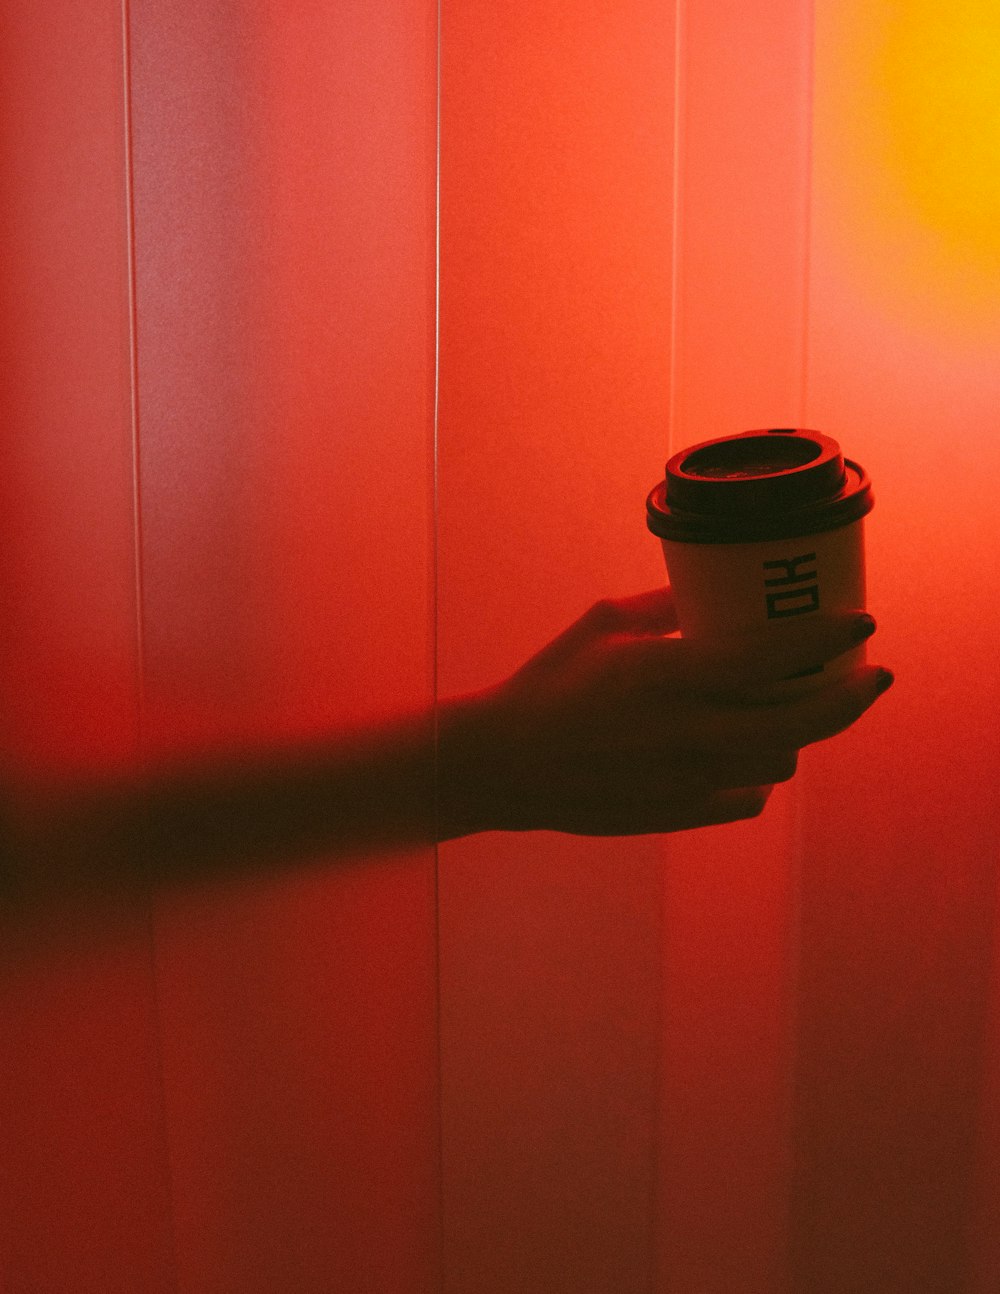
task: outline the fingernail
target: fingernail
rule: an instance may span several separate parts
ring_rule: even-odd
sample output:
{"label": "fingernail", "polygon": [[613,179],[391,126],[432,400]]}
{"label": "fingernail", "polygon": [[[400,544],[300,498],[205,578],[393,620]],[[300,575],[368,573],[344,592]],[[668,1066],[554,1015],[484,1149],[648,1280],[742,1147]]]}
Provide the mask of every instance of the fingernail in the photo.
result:
{"label": "fingernail", "polygon": [[880,667],[877,671],[875,682],[877,695],[881,695],[891,687],[894,681],[894,675],[890,670]]}
{"label": "fingernail", "polygon": [[875,631],[877,626],[874,617],[867,613],[861,613],[856,616],[853,627],[855,637],[858,642],[862,642],[872,636]]}

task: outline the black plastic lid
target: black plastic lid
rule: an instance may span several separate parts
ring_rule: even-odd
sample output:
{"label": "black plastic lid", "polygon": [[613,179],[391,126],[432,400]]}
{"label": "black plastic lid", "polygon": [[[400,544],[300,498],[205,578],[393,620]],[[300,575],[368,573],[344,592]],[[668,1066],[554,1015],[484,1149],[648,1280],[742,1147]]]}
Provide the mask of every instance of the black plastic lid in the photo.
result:
{"label": "black plastic lid", "polygon": [[734,543],[783,538],[835,529],[860,519],[875,505],[868,475],[858,464],[844,458],[838,442],[818,432],[801,429],[753,430],[699,444],[674,454],[666,465],[666,479],[652,490],[647,500],[647,519],[650,530],[659,537],[679,542],[708,543]]}

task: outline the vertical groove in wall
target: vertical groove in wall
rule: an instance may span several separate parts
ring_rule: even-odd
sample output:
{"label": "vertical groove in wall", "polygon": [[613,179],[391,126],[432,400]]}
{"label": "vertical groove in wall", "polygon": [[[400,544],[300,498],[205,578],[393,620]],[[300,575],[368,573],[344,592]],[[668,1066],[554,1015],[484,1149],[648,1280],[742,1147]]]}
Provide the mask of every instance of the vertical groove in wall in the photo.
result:
{"label": "vertical groove in wall", "polygon": [[[794,1221],[791,1184],[794,1180],[795,1126],[799,1038],[800,988],[802,957],[802,912],[804,869],[804,795],[801,780],[797,780],[789,787],[792,802],[789,829],[788,969],[786,1014],[788,1035],[786,1090],[787,1181],[788,1187],[784,1203],[787,1237],[792,1238]],[[803,65],[804,89],[802,110],[805,115],[803,130],[802,265],[799,392],[798,426],[811,426],[808,402],[811,296],[813,169],[813,127],[815,19],[813,2],[809,0],[805,12],[805,30],[803,36]]]}
{"label": "vertical groove in wall", "polygon": [[145,692],[144,681],[144,654],[142,537],[139,426],[135,233],[135,214],[133,184],[132,102],[129,0],[122,0],[123,115],[124,119],[126,226],[127,235],[130,387],[134,540],[137,723],[140,746],[144,741],[143,709]]}
{"label": "vertical groove in wall", "polygon": [[434,81],[434,221],[433,272],[434,276],[432,454],[431,580],[432,654],[432,700],[434,719],[434,927],[436,979],[435,1017],[437,1078],[437,1131],[438,1271],[441,1291],[446,1287],[443,1095],[443,1066],[441,1020],[442,993],[440,948],[441,938],[439,832],[438,745],[439,565],[439,479],[438,462],[440,391],[441,138],[442,64],[442,0],[436,0],[435,16]]}
{"label": "vertical groove in wall", "polygon": [[[671,204],[668,385],[667,400],[667,440],[664,459],[669,458],[677,447],[678,370],[680,298],[681,225],[685,80],[683,65],[684,14],[685,0],[674,0],[672,112]],[[656,1143],[652,1148],[653,1165],[651,1177],[650,1294],[666,1294],[670,1287],[664,1247],[664,1229],[661,1222],[665,1134],[662,1095],[664,1080],[664,1039],[668,1024],[666,1012],[666,988],[663,964],[667,925],[665,879],[665,868],[670,858],[670,843],[663,843],[662,850],[664,867],[661,871],[659,940],[661,965],[657,1008],[658,1030],[655,1083],[656,1109],[654,1120]]]}
{"label": "vertical groove in wall", "polygon": [[675,448],[677,416],[677,367],[679,343],[679,322],[681,209],[680,194],[682,178],[683,142],[683,110],[684,82],[682,57],[684,0],[675,0],[673,90],[673,146],[672,169],[671,282],[669,336],[669,377],[667,451],[668,457]]}
{"label": "vertical groove in wall", "polygon": [[[128,294],[129,348],[135,622],[135,728],[139,763],[144,762],[146,755],[144,594],[139,382],[138,364],[133,131],[132,120],[131,0],[121,0],[125,186]],[[178,1290],[179,1282],[173,1202],[174,1195],[167,1110],[161,1015],[158,988],[152,888],[146,893],[146,911],[149,957],[149,976],[154,1034],[153,1044],[159,1083],[159,1105],[161,1125],[162,1170],[167,1211],[166,1221],[169,1249],[165,1288]]]}
{"label": "vertical groove in wall", "polygon": [[811,0],[806,7],[803,57],[805,85],[803,109],[805,116],[803,147],[804,151],[803,171],[804,189],[802,210],[803,228],[803,277],[801,303],[802,314],[800,388],[800,425],[808,425],[808,396],[811,290],[811,261],[813,137],[813,92],[815,31],[814,6]]}

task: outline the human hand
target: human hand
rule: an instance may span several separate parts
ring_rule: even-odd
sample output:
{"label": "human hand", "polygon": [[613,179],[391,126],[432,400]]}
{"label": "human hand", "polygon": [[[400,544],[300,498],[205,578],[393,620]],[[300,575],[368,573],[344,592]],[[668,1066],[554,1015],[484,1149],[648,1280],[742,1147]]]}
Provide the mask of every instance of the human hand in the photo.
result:
{"label": "human hand", "polygon": [[671,590],[661,589],[620,600],[599,602],[505,681],[482,693],[448,702],[442,708],[439,743],[441,839],[477,830],[547,829],[587,835],[622,835],[669,832],[750,818],[762,812],[774,785],[795,775],[799,749],[844,731],[867,710],[892,679],[887,671],[864,665],[804,696],[764,705],[747,702],[748,692],[856,647],[872,632],[873,622],[862,613],[814,614],[754,641],[704,643],[666,636],[678,628]]}

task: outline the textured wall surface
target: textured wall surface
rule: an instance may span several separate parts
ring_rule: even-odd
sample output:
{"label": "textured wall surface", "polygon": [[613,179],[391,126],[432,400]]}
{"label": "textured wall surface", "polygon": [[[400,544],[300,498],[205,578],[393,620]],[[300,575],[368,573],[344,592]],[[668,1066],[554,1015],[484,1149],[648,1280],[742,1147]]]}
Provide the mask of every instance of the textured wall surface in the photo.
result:
{"label": "textured wall surface", "polygon": [[298,739],[408,711],[498,681],[600,598],[643,591],[665,579],[642,506],[671,449],[754,426],[807,425],[831,434],[872,473],[877,505],[867,522],[869,606],[880,623],[868,656],[896,671],[896,687],[853,730],[803,753],[798,774],[751,823],[627,840],[495,833],[394,854],[319,856],[151,886],[142,866],[94,889],[86,855],[5,849],[0,924],[0,1286],[11,1294],[82,1292],[468,1294],[987,1294],[1000,1282],[1000,978],[995,957],[1000,600],[995,591],[1000,225],[994,156],[1000,29],[991,7],[819,0],[313,4],[82,3],[6,4],[0,63],[0,243],[3,247],[0,714],[7,777],[128,776],[150,758]]}

